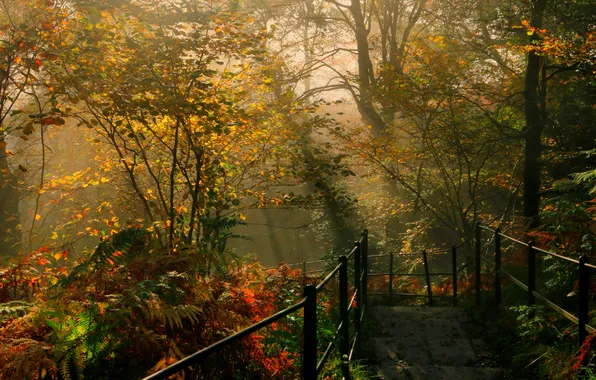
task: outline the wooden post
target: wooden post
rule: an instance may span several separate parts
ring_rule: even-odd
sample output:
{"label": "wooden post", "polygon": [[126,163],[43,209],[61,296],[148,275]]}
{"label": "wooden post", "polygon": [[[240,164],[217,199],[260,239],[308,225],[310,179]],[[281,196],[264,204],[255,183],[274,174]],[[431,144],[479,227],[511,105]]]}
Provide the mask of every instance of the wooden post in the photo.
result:
{"label": "wooden post", "polygon": [[339,275],[339,302],[341,326],[340,333],[341,338],[340,343],[340,356],[342,373],[345,379],[349,380],[350,376],[349,369],[349,363],[344,363],[348,360],[350,347],[349,331],[348,292],[348,283],[347,260],[346,256],[342,255],[339,259],[340,266]]}
{"label": "wooden post", "polygon": [[536,277],[536,254],[533,248],[535,243],[531,241],[528,244],[527,254],[528,266],[528,305],[531,306],[535,304],[535,297],[533,293],[535,291]]}
{"label": "wooden post", "polygon": [[303,376],[305,380],[317,380],[317,326],[316,303],[317,293],[315,285],[308,285],[304,287],[304,296],[306,299],[304,306],[303,342],[302,364]]}
{"label": "wooden post", "polygon": [[579,332],[578,335],[578,343],[581,348],[587,336],[586,326],[588,322],[589,292],[589,268],[585,265],[589,259],[585,256],[581,256],[579,260],[579,279],[578,284],[579,292],[578,315]]}
{"label": "wooden post", "polygon": [[389,268],[389,302],[392,302],[393,286],[393,271],[394,253],[390,251]]}
{"label": "wooden post", "polygon": [[458,276],[457,269],[457,252],[456,254],[457,249],[456,246],[452,246],[451,250],[452,252],[452,276],[453,298],[453,305],[457,307],[457,274]]}
{"label": "wooden post", "polygon": [[478,222],[476,223],[475,238],[475,286],[476,305],[478,306],[480,305],[481,277],[481,266],[480,262],[481,248],[481,230],[480,223]]}
{"label": "wooden post", "polygon": [[500,230],[501,229],[497,228],[494,233],[495,251],[495,302],[498,307],[501,303],[501,241]]}
{"label": "wooden post", "polygon": [[422,254],[423,256],[423,260],[425,272],[426,281],[427,285],[427,291],[429,299],[429,305],[433,307],[432,290],[432,286],[431,286],[429,270],[428,265],[427,254],[426,250],[423,250]]}

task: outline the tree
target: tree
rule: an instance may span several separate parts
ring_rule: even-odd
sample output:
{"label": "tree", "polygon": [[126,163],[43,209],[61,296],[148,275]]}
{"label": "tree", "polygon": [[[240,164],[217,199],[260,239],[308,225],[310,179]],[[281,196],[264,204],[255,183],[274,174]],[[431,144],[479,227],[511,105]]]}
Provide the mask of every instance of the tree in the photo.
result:
{"label": "tree", "polygon": [[[47,117],[52,113],[49,101],[43,90],[44,65],[52,58],[52,46],[55,40],[59,38],[61,31],[61,24],[66,20],[60,6],[50,1],[43,2],[39,1],[19,0],[17,1],[1,1],[0,54],[0,218],[2,227],[0,231],[0,256],[15,256],[21,250],[22,234],[25,218],[21,219],[19,211],[19,201],[23,195],[22,188],[27,170],[25,166],[16,163],[12,151],[19,141],[26,140],[39,128],[41,140],[41,150],[44,149],[43,134],[48,125],[61,121]],[[35,211],[31,217],[32,230],[38,215]],[[41,183],[38,190],[43,186],[43,169],[41,175]]]}
{"label": "tree", "polygon": [[[121,195],[141,206],[149,229],[158,243],[172,251],[185,245],[195,247],[209,243],[221,253],[230,227],[236,224],[241,199],[254,199],[241,207],[281,204],[282,198],[269,199],[265,194],[268,188],[292,177],[294,157],[300,153],[288,142],[300,132],[287,125],[288,116],[297,112],[290,93],[277,98],[273,96],[272,74],[279,63],[264,49],[265,31],[245,28],[252,20],[235,14],[177,13],[181,10],[174,5],[139,2],[127,13],[118,8],[82,8],[69,38],[64,41],[63,54],[51,71],[58,90],[71,105],[70,115],[95,132],[110,148],[107,158],[113,168],[121,167],[123,177],[108,180],[125,189]],[[165,16],[156,20],[156,13]]]}

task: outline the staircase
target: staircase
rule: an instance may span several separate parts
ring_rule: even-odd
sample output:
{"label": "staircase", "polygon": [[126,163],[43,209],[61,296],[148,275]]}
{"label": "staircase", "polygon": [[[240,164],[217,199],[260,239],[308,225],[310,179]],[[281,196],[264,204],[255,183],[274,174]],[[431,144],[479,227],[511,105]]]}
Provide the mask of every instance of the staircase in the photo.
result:
{"label": "staircase", "polygon": [[373,306],[368,314],[370,322],[370,341],[378,363],[378,374],[380,379],[447,380],[486,380],[503,378],[502,369],[491,367],[490,361],[485,357],[486,351],[481,340],[469,339],[464,326],[471,322],[462,309],[445,307],[421,307]]}

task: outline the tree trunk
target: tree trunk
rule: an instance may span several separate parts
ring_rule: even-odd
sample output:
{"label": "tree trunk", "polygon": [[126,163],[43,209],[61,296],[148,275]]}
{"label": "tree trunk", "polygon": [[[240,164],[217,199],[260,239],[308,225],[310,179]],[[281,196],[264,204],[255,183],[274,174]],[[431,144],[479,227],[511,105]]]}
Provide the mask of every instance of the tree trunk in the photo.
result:
{"label": "tree trunk", "polygon": [[[527,228],[535,228],[539,222],[540,190],[541,181],[540,176],[541,166],[540,159],[542,151],[541,138],[545,125],[540,107],[540,90],[539,85],[540,81],[542,58],[533,51],[529,51],[525,80],[524,95],[525,126],[524,135],[525,140],[524,161],[524,168],[523,215],[526,221]],[[534,0],[531,19],[531,27],[542,28],[546,0]],[[530,44],[538,41],[537,33],[531,33]]]}
{"label": "tree trunk", "polygon": [[372,127],[372,131],[378,136],[385,128],[385,122],[375,108],[373,102],[372,87],[374,84],[371,79],[373,75],[369,48],[368,37],[369,32],[366,27],[365,20],[359,0],[351,0],[350,10],[354,19],[354,25],[357,48],[357,53],[359,84],[359,98],[356,99],[357,107],[364,120]]}
{"label": "tree trunk", "polygon": [[19,251],[21,234],[18,227],[19,223],[19,200],[18,179],[10,170],[8,163],[8,158],[5,151],[6,140],[0,136],[0,258],[12,257],[16,257]]}

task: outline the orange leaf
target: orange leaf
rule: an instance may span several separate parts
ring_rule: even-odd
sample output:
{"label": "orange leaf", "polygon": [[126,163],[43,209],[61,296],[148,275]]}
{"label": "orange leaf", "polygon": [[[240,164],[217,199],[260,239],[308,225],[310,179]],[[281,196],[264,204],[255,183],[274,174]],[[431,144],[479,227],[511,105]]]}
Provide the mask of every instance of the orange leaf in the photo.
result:
{"label": "orange leaf", "polygon": [[45,266],[46,265],[49,263],[49,260],[45,259],[46,258],[42,258],[37,261],[39,265]]}
{"label": "orange leaf", "polygon": [[41,119],[40,123],[43,125],[47,125],[54,124],[56,120],[56,119],[51,117],[47,117],[42,119]]}

